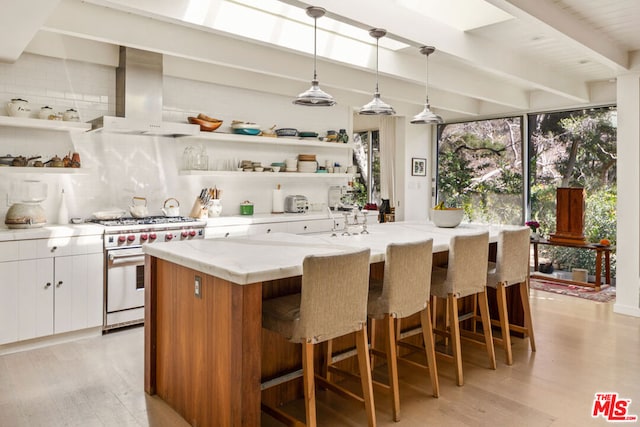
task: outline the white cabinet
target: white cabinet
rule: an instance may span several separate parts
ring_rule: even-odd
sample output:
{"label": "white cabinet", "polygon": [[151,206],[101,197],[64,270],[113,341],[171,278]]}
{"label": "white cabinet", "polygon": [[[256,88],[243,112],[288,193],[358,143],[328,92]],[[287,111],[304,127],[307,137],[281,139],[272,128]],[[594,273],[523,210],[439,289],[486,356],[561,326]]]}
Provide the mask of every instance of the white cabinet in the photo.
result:
{"label": "white cabinet", "polygon": [[0,345],[5,343],[18,341],[18,305],[14,302],[18,301],[18,288],[17,284],[19,280],[19,263],[18,261],[0,263],[0,276],[3,280],[0,280]]}
{"label": "white cabinet", "polygon": [[[326,218],[322,219],[298,220],[240,225],[216,226],[210,226],[205,229],[205,238],[219,238],[266,234],[284,232],[295,234],[299,234],[325,232],[331,231],[334,224],[334,220]],[[343,223],[342,218],[335,219],[336,227],[341,228]]]}
{"label": "white cabinet", "polygon": [[250,225],[235,225],[231,226],[205,227],[205,239],[216,238],[235,237],[248,235],[248,232]]}
{"label": "white cabinet", "polygon": [[315,220],[293,221],[288,223],[288,232],[295,234],[301,234],[323,232],[331,231],[333,226],[333,219],[321,219],[319,220]]}
{"label": "white cabinet", "polygon": [[17,283],[18,289],[18,341],[45,336],[53,334],[54,292],[53,263],[53,257],[33,260],[19,261],[20,277]]}
{"label": "white cabinet", "polygon": [[0,345],[60,333],[83,329],[102,325],[103,299],[103,257],[101,236],[84,236],[78,237],[0,242],[0,274],[3,279],[0,283]]}
{"label": "white cabinet", "polygon": [[279,232],[287,232],[288,228],[287,223],[278,222],[278,223],[254,224],[251,225],[248,230],[248,234],[251,235],[267,234]]}
{"label": "white cabinet", "polygon": [[[102,284],[103,258],[102,252],[93,254],[68,256],[55,258],[53,282],[55,287],[54,292],[54,334],[103,325],[103,288]],[[99,282],[100,286],[95,285]]]}

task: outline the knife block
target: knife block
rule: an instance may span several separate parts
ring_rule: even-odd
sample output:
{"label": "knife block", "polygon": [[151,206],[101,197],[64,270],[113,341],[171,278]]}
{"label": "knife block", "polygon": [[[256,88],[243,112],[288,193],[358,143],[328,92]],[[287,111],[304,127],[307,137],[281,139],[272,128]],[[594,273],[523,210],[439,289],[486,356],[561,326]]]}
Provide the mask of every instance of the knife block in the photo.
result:
{"label": "knife block", "polygon": [[201,202],[200,198],[196,198],[192,207],[191,211],[189,215],[192,218],[198,219],[207,218],[208,216],[208,208],[204,205]]}

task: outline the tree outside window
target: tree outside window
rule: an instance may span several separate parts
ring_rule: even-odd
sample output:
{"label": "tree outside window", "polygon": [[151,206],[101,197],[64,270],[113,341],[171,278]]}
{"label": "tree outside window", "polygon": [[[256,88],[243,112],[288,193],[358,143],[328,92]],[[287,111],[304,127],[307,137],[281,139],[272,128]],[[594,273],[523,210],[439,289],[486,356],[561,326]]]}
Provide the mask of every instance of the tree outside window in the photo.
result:
{"label": "tree outside window", "polygon": [[[605,237],[615,245],[616,233],[616,213],[617,191],[616,173],[617,151],[617,110],[612,107],[593,109],[535,114],[529,115],[530,198],[531,218],[541,223],[541,234],[546,235],[555,232],[555,200],[557,187],[583,187],[586,193],[585,208],[585,236],[588,241],[597,243]],[[595,274],[595,254],[590,251],[584,251],[568,248],[548,247],[540,254],[547,258],[563,270],[574,268],[587,268],[591,274]],[[615,254],[612,254],[612,276],[615,272]]]}
{"label": "tree outside window", "polygon": [[359,131],[354,134],[354,141],[353,164],[358,166],[360,175],[354,182],[354,186],[358,193],[357,204],[362,207],[368,202],[375,203],[379,206],[381,201],[380,198],[380,155],[379,130]]}
{"label": "tree outside window", "polygon": [[524,220],[523,147],[520,117],[438,125],[437,199],[444,202],[446,206],[463,208],[467,219],[476,222],[512,224],[523,224]]}

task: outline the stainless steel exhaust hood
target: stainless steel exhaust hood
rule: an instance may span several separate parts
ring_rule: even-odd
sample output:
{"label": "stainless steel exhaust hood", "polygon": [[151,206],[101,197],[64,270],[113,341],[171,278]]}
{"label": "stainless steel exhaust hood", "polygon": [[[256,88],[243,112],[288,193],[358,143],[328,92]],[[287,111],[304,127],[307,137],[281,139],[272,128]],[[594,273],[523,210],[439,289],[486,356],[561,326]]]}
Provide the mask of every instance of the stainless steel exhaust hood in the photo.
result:
{"label": "stainless steel exhaust hood", "polygon": [[162,54],[121,46],[120,51],[119,66],[116,71],[116,116],[104,116],[90,121],[92,128],[91,132],[105,132],[142,135],[176,136],[193,135],[199,133],[199,126],[186,123],[168,122],[162,121],[163,97],[162,93],[163,77],[163,59]]}

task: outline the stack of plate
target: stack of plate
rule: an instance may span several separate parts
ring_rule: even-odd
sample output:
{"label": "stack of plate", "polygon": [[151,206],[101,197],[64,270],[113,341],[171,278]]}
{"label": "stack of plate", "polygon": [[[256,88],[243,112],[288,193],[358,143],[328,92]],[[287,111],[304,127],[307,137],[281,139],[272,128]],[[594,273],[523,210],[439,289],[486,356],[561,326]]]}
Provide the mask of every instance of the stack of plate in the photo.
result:
{"label": "stack of plate", "polygon": [[315,154],[299,154],[298,159],[297,166],[298,172],[305,173],[314,173],[317,171],[318,165]]}
{"label": "stack of plate", "polygon": [[305,173],[314,173],[318,170],[317,169],[318,166],[316,161],[298,161],[298,167],[297,165],[298,172]]}
{"label": "stack of plate", "polygon": [[318,137],[318,133],[316,132],[305,131],[301,131],[297,133],[299,134],[298,135],[301,139],[305,138],[309,138],[314,139]]}

